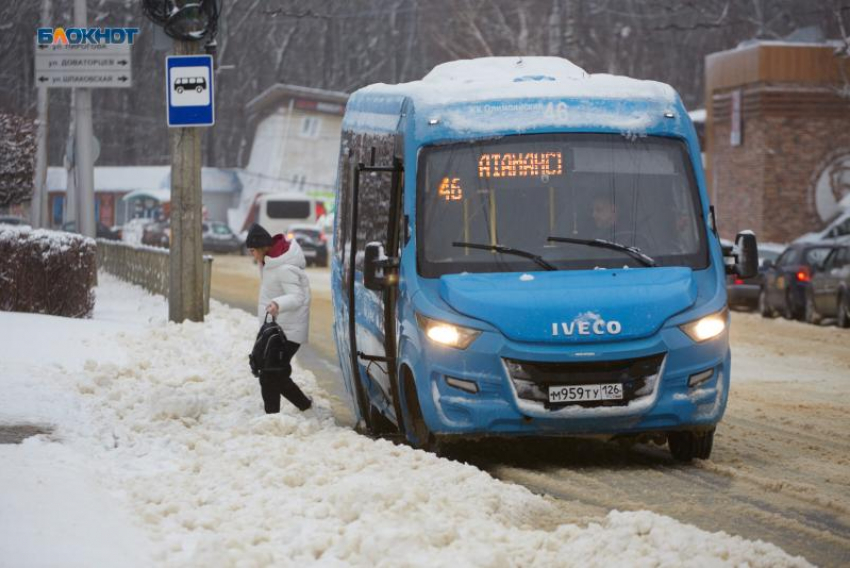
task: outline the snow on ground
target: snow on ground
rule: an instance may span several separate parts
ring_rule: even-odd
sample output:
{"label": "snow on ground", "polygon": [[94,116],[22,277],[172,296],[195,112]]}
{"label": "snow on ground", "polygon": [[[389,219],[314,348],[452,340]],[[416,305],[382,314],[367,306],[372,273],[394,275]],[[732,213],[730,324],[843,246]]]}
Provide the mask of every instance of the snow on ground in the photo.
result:
{"label": "snow on ground", "polygon": [[[258,384],[248,371],[246,358],[257,324],[251,316],[215,303],[205,323],[165,324],[165,301],[101,274],[94,320],[72,320],[37,315],[0,313],[0,424],[37,424],[53,427],[53,433],[29,438],[19,445],[0,445],[0,560],[10,566],[73,565],[257,566],[268,565],[487,566],[584,565],[704,565],[805,566],[773,545],[705,531],[647,511],[613,512],[586,525],[562,523],[560,507],[522,487],[497,481],[478,469],[385,441],[370,439],[334,425],[332,419],[307,418],[285,403],[281,415],[263,416]],[[296,379],[322,408],[328,403],[310,373],[297,368]]]}

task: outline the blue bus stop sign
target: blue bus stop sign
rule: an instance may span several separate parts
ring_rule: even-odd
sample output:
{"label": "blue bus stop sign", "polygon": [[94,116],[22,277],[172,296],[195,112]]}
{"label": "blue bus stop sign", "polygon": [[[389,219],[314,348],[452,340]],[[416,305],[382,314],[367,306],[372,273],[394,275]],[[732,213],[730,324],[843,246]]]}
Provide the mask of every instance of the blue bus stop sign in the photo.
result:
{"label": "blue bus stop sign", "polygon": [[214,113],[213,79],[212,66],[213,60],[211,55],[191,55],[187,56],[166,56],[166,88],[168,108],[167,119],[169,127],[189,127],[212,126],[215,120]]}

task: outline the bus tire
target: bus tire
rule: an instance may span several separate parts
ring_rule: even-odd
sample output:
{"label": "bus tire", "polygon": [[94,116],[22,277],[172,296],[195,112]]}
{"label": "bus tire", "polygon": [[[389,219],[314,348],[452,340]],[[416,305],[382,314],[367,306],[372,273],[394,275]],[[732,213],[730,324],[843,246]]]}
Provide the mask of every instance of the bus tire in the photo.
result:
{"label": "bus tire", "polygon": [[701,431],[680,431],[668,432],[667,437],[667,441],[669,450],[675,460],[684,463],[690,462],[694,459],[708,459],[712,452],[715,428],[709,430]]}
{"label": "bus tire", "polygon": [[411,429],[414,439],[411,444],[417,448],[436,453],[439,451],[439,442],[430,430],[425,422],[422,414],[417,392],[413,372],[406,366],[402,366],[401,371],[402,379],[404,387],[404,400],[406,412],[410,420]]}
{"label": "bus tire", "polygon": [[182,94],[184,91],[183,87],[181,86],[176,88],[176,92],[179,94]]}

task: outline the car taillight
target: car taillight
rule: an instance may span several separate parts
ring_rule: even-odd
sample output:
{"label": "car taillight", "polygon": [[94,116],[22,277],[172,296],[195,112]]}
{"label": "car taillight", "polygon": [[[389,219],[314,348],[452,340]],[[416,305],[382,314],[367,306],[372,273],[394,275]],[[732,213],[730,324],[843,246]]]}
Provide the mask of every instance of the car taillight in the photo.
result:
{"label": "car taillight", "polygon": [[326,242],[327,239],[325,233],[323,232],[321,232],[319,236],[319,240],[322,242]]}
{"label": "car taillight", "polygon": [[796,272],[796,277],[798,281],[803,282],[808,282],[812,279],[808,269],[804,268]]}
{"label": "car taillight", "polygon": [[745,282],[742,279],[738,278],[737,277],[734,281],[734,284],[737,285],[741,285]]}

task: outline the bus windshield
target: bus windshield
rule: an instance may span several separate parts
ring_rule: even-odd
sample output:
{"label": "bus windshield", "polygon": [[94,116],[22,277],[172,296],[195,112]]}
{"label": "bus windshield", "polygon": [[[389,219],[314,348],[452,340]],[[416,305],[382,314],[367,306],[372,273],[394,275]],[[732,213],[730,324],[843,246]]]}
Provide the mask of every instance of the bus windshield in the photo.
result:
{"label": "bus windshield", "polygon": [[[638,249],[658,266],[683,266],[699,269],[708,267],[708,254],[696,183],[683,141],[658,137],[628,137],[616,134],[561,133],[507,136],[501,139],[424,148],[420,158],[417,232],[419,273],[426,278],[461,272],[503,272],[540,270],[540,263],[530,258],[494,250],[503,246],[539,257],[558,270],[574,270],[647,266],[641,259],[612,247],[589,246],[585,243],[556,241],[549,237],[581,241],[602,240]],[[490,245],[475,248],[460,243]]]}

